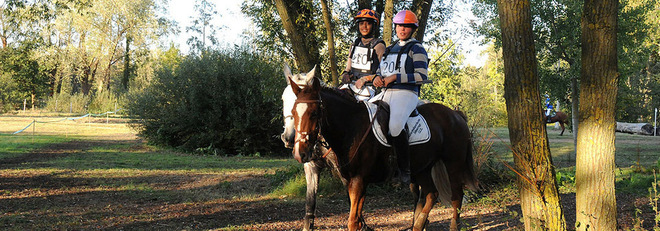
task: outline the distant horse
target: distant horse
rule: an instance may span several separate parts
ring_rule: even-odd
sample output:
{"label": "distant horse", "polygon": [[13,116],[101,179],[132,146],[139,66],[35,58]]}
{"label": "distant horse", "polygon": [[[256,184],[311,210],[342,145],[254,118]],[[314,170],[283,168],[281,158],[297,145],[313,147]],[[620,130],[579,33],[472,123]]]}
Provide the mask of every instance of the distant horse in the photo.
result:
{"label": "distant horse", "polygon": [[565,124],[568,124],[568,116],[566,113],[559,111],[557,111],[554,116],[544,116],[545,122],[548,123],[552,123],[559,122],[560,125],[562,130],[560,134],[560,136],[562,136],[564,132],[565,128]]}
{"label": "distant horse", "polygon": [[[330,169],[334,174],[340,178],[345,186],[347,182],[346,179],[342,178],[338,171],[336,154],[327,148],[320,139],[319,145],[316,145],[312,155],[305,156],[305,159],[296,159],[303,164],[306,180],[306,202],[303,229],[305,231],[314,229],[314,222],[319,179],[319,173],[326,167]],[[308,78],[306,75],[311,75],[305,73],[293,75],[287,64],[284,67],[285,78],[288,85],[284,90],[282,94],[283,107],[284,129],[281,138],[286,148],[292,148],[294,143],[295,131],[292,110],[295,103],[296,97],[291,88],[290,81],[296,82],[300,86],[305,86]],[[314,70],[310,72],[312,77]]]}
{"label": "distant horse", "polygon": [[[350,212],[348,218],[348,230],[354,231],[368,228],[365,223],[362,214],[368,183],[381,182],[385,180],[393,168],[389,166],[388,158],[394,150],[379,143],[370,127],[370,119],[365,105],[333,88],[322,87],[319,80],[308,73],[308,85],[303,89],[292,81],[290,86],[297,97],[292,112],[296,130],[293,154],[298,161],[313,153],[313,149],[320,133],[328,143],[336,155],[341,176],[347,180],[347,186],[350,203]],[[423,230],[427,224],[430,211],[437,200],[453,207],[453,216],[451,222],[451,230],[458,230],[459,217],[465,185],[476,190],[477,183],[473,168],[471,136],[464,115],[439,104],[429,103],[418,107],[418,112],[425,117],[431,129],[431,138],[429,142],[410,146],[412,175],[413,183],[409,186],[416,202],[412,225],[412,230]]]}

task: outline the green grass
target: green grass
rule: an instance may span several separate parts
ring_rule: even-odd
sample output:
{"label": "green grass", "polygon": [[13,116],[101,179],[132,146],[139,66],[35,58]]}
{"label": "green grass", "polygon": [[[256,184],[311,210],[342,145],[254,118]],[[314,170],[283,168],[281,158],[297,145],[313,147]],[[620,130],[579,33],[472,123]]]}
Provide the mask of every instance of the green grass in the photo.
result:
{"label": "green grass", "polygon": [[71,140],[70,138],[54,135],[23,136],[19,135],[4,134],[0,134],[0,161],[7,158],[14,158],[26,153],[34,150],[39,149],[52,144],[65,142]]}
{"label": "green grass", "polygon": [[199,172],[220,171],[231,171],[244,169],[263,170],[285,167],[294,163],[294,161],[287,159],[255,158],[251,157],[229,157],[209,156],[189,155],[166,151],[160,151],[144,153],[136,153],[113,150],[106,150],[102,152],[90,152],[73,154],[67,157],[41,163],[36,163],[42,165],[48,165],[54,168],[65,169],[85,170],[98,169],[124,169],[147,170],[186,170]]}

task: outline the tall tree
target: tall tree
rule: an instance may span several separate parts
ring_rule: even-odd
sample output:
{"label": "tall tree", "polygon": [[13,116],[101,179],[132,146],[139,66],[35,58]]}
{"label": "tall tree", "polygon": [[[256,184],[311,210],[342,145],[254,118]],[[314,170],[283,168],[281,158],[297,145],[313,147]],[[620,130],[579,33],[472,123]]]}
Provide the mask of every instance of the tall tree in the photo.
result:
{"label": "tall tree", "polygon": [[195,32],[186,42],[191,46],[191,50],[194,52],[200,52],[208,48],[207,47],[206,40],[208,39],[213,45],[217,44],[217,40],[215,37],[216,28],[211,22],[217,13],[215,9],[215,4],[207,0],[196,0],[194,8],[195,12],[196,10],[197,15],[191,17],[193,20],[193,25],[185,28],[187,32]]}
{"label": "tall tree", "polygon": [[[293,49],[293,53],[299,68],[305,71],[309,71],[320,62],[319,47],[315,39],[310,39],[306,37],[314,34],[315,26],[313,19],[311,19],[313,12],[308,6],[304,6],[306,1],[302,0],[274,0],[278,12],[281,19],[282,24],[288,35]],[[320,78],[321,74],[321,71],[317,71],[315,76]]]}
{"label": "tall tree", "polygon": [[417,16],[419,21],[419,26],[418,28],[413,35],[414,38],[420,41],[423,41],[431,8],[433,1],[434,0],[414,0],[411,9]]}
{"label": "tall tree", "polygon": [[615,106],[619,74],[617,64],[617,18],[618,0],[586,0],[584,6],[581,22],[582,28],[582,64],[580,94],[580,124],[578,136],[576,163],[576,230],[617,230],[616,212],[615,181]]}
{"label": "tall tree", "polygon": [[330,65],[331,81],[333,85],[337,86],[339,83],[338,78],[337,61],[335,53],[335,46],[333,32],[333,28],[331,18],[332,18],[331,13],[329,9],[328,2],[327,0],[320,0],[322,5],[323,18],[326,29],[327,42],[329,57]]}
{"label": "tall tree", "polygon": [[5,10],[7,5],[7,1],[3,1],[0,5],[0,41],[2,45],[2,49],[7,47],[7,39],[9,32],[10,34],[9,27],[5,14]]}
{"label": "tall tree", "polygon": [[546,127],[542,119],[542,113],[539,89],[537,63],[531,21],[530,0],[498,0],[497,5],[500,22],[504,64],[505,84],[505,95],[510,136],[514,157],[515,169],[518,174],[518,183],[525,230],[565,230],[566,226],[560,202],[555,176],[555,171],[550,153]]}
{"label": "tall tree", "polygon": [[392,44],[393,32],[392,33],[393,27],[393,22],[392,22],[394,15],[394,5],[393,0],[385,0],[385,5],[384,10],[382,15],[383,19],[383,39],[387,45]]}

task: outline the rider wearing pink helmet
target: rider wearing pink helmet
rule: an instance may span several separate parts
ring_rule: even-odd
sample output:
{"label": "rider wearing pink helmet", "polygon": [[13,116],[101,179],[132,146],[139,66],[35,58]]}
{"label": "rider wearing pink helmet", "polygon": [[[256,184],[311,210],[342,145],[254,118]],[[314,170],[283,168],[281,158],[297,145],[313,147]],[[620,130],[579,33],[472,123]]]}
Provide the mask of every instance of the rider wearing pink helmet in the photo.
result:
{"label": "rider wearing pink helmet", "polygon": [[408,137],[404,129],[408,117],[415,109],[419,102],[419,96],[421,85],[428,81],[428,55],[422,43],[411,37],[418,27],[418,21],[416,16],[412,11],[404,10],[397,13],[393,20],[395,27],[396,34],[399,40],[387,47],[383,58],[373,80],[373,85],[377,87],[383,87],[384,89],[380,94],[372,98],[372,101],[381,100],[388,103],[390,107],[389,134],[398,157],[400,176],[403,182],[410,182],[410,176],[409,158],[408,147]]}
{"label": "rider wearing pink helmet", "polygon": [[385,50],[385,42],[381,39],[375,37],[379,27],[379,16],[375,11],[368,9],[363,9],[356,14],[354,20],[358,27],[359,36],[352,44],[346,64],[346,68],[342,74],[342,84],[341,89],[350,88],[356,96],[357,99],[363,100],[367,100],[373,96],[374,92],[373,87],[364,87],[364,83],[371,80],[371,77],[375,74]]}

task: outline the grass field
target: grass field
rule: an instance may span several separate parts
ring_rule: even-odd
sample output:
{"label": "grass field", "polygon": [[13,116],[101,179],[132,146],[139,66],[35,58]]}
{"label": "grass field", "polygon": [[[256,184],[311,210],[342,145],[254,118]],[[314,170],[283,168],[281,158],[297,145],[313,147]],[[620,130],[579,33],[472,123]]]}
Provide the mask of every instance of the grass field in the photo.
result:
{"label": "grass field", "polygon": [[[87,229],[164,230],[288,230],[301,228],[304,208],[304,180],[300,165],[291,158],[206,156],[183,153],[151,146],[138,138],[124,118],[85,118],[75,121],[39,123],[16,135],[11,135],[36,120],[43,122],[60,120],[70,115],[19,115],[0,116],[0,230]],[[617,133],[617,198],[620,230],[632,230],[637,226],[652,229],[656,212],[649,205],[649,190],[654,182],[652,171],[658,169],[660,138]],[[511,182],[500,182],[488,191],[472,195],[469,203],[464,207],[463,226],[470,230],[521,230],[515,187]],[[367,224],[379,230],[393,230],[405,227],[410,207],[406,191],[383,184],[370,187],[366,211]],[[571,132],[559,137],[559,132],[550,128],[549,135],[552,154],[558,169],[558,179],[569,226],[574,200],[574,151]],[[317,219],[318,230],[335,230],[344,228],[348,209],[341,183],[325,173],[322,180]],[[511,155],[508,148],[508,130],[503,128],[489,130],[493,134],[485,139],[493,145],[489,150],[495,160],[511,161]],[[430,230],[443,230],[447,226],[448,210],[438,205],[431,216]]]}

